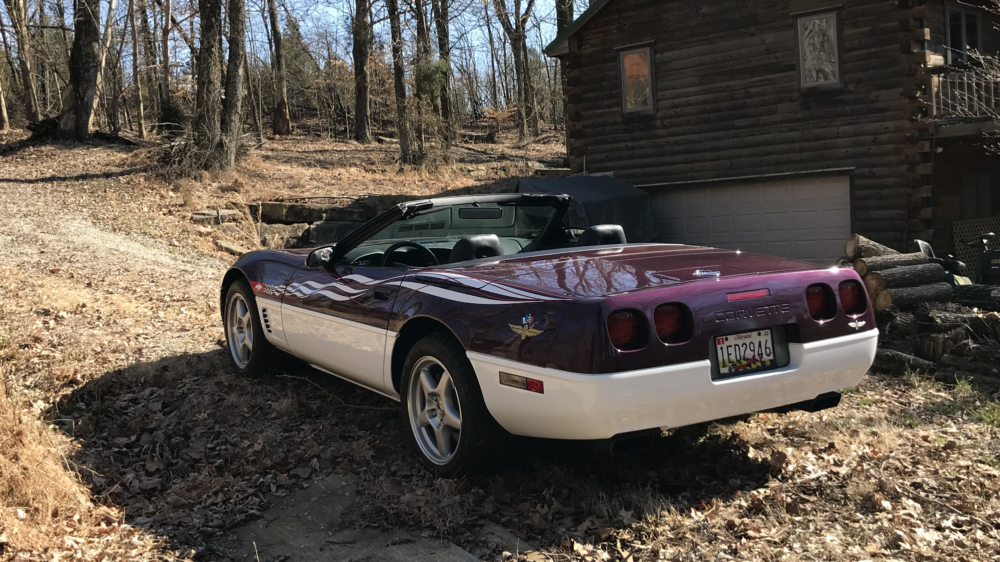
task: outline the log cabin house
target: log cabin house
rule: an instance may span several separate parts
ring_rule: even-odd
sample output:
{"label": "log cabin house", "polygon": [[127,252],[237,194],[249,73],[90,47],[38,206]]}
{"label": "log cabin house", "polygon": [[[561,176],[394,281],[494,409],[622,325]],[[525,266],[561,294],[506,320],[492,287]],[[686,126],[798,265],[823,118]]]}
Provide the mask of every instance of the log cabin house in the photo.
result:
{"label": "log cabin house", "polygon": [[900,250],[913,251],[913,238],[933,241],[940,254],[961,245],[952,239],[973,236],[973,229],[1000,223],[1000,158],[984,148],[984,133],[995,131],[992,116],[1000,106],[1000,84],[971,72],[972,52],[1000,52],[1000,19],[986,8],[990,1],[910,0],[597,0],[544,50],[565,62],[568,156],[573,173],[607,173],[650,192],[662,241],[713,245],[830,263],[843,253],[843,243],[853,231]]}

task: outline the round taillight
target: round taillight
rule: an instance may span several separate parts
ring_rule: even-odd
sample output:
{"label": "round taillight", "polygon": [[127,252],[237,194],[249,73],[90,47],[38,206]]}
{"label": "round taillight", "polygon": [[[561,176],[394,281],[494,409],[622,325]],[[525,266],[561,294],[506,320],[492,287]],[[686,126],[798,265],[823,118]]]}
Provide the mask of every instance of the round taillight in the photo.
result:
{"label": "round taillight", "polygon": [[826,284],[814,284],[806,288],[806,299],[809,312],[814,320],[821,321],[832,319],[836,313],[836,303],[831,289]]}
{"label": "round taillight", "polygon": [[680,343],[688,340],[691,336],[693,322],[687,308],[680,304],[667,303],[657,307],[654,312],[654,323],[657,335],[663,343]]}
{"label": "round taillight", "polygon": [[854,280],[845,280],[839,284],[839,291],[841,306],[844,311],[847,315],[854,316],[864,313],[867,309],[867,301],[861,284]]}
{"label": "round taillight", "polygon": [[643,316],[637,311],[631,310],[620,310],[609,315],[607,319],[608,334],[612,344],[619,350],[627,351],[639,349],[645,346],[646,339]]}

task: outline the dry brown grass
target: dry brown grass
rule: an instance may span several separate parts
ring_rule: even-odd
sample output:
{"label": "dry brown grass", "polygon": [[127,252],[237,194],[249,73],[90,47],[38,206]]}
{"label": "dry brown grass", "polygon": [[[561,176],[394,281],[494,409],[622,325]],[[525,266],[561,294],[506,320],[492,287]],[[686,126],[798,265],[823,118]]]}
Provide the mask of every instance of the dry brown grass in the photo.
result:
{"label": "dry brown grass", "polygon": [[69,440],[46,427],[31,411],[31,406],[17,400],[8,387],[9,367],[0,365],[0,465],[0,535],[6,534],[6,539],[13,547],[37,550],[61,546],[53,543],[52,526],[79,519],[81,514],[89,518],[88,493],[73,472],[67,470],[65,457],[70,445]]}
{"label": "dry brown grass", "polygon": [[45,559],[71,558],[81,560],[153,560],[174,557],[174,553],[163,551],[161,541],[142,531],[125,524],[122,512],[116,508],[94,504],[76,469],[68,460],[76,446],[66,434],[55,430],[42,421],[36,407],[20,398],[9,383],[12,368],[0,361],[0,559],[27,560],[43,555]]}

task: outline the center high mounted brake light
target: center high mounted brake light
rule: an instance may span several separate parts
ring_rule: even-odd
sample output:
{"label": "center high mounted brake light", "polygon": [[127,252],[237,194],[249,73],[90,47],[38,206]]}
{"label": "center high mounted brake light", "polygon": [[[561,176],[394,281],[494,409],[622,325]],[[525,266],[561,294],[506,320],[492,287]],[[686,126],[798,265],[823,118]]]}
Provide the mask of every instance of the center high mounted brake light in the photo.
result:
{"label": "center high mounted brake light", "polygon": [[731,293],[727,293],[727,302],[733,302],[771,296],[768,288],[761,289],[741,292]]}

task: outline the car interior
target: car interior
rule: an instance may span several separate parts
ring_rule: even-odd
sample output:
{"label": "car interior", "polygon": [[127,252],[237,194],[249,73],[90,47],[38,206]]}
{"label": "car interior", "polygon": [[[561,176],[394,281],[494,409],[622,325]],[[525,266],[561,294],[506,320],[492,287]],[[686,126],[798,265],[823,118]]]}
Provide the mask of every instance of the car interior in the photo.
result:
{"label": "car interior", "polygon": [[628,243],[621,225],[608,224],[571,228],[563,224],[565,209],[556,206],[476,202],[435,208],[428,211],[399,219],[344,255],[339,263],[371,266],[420,268],[554,249]]}

